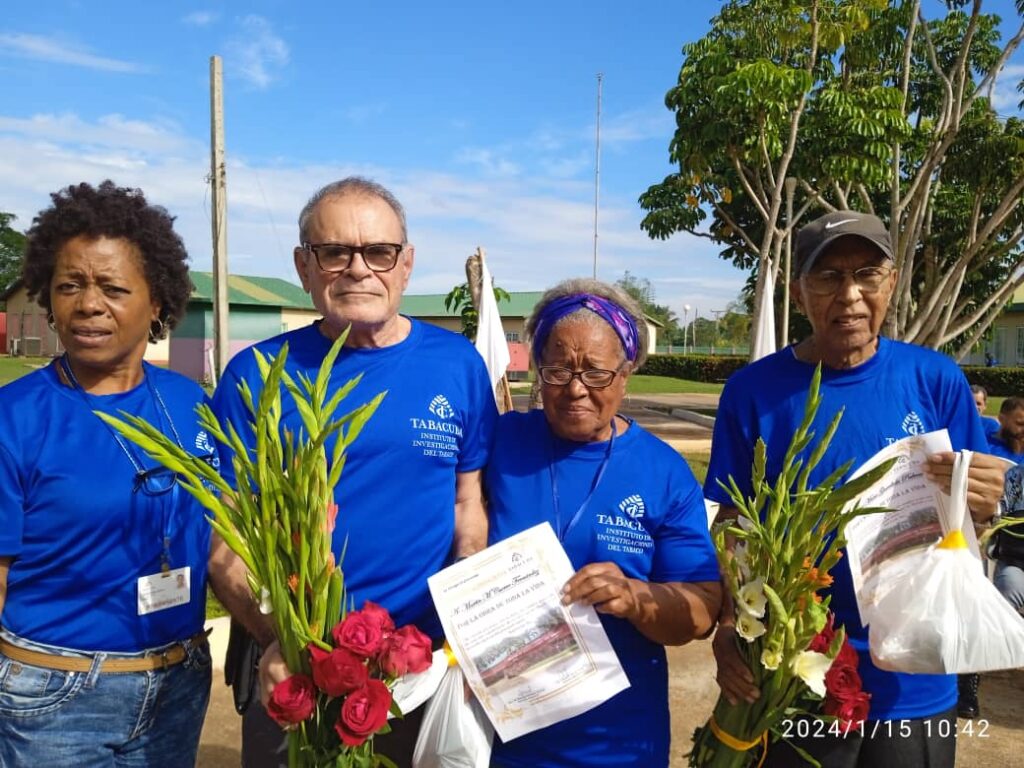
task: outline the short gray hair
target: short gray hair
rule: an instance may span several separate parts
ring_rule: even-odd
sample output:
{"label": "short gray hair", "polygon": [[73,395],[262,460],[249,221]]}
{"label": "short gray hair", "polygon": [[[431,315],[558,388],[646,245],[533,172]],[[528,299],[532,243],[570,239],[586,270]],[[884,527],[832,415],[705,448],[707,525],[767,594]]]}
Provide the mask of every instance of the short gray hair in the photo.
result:
{"label": "short gray hair", "polygon": [[[544,308],[553,301],[568,296],[585,293],[589,293],[612,301],[630,315],[637,328],[639,342],[636,359],[633,363],[633,371],[638,370],[646,360],[648,347],[648,331],[645,317],[638,303],[628,294],[617,286],[589,278],[571,278],[557,284],[545,292],[535,307],[525,326],[525,332],[528,342],[532,345],[537,327],[538,320]],[[558,320],[553,328],[570,319],[579,321],[599,323],[608,326],[607,322],[594,312],[582,307]]]}
{"label": "short gray hair", "polygon": [[389,205],[399,219],[402,235],[403,244],[407,242],[407,229],[404,208],[394,195],[382,185],[369,179],[358,176],[352,176],[324,185],[311,196],[299,214],[298,222],[300,238],[300,242],[308,242],[307,226],[317,206],[325,199],[340,197],[351,194],[362,194],[379,198]]}

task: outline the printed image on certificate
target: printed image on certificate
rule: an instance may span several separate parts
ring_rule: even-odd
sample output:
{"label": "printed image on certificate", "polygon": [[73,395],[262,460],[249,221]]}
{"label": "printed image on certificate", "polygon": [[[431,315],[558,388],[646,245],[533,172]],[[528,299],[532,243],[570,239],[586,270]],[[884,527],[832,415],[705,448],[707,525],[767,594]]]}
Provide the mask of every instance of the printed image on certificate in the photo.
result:
{"label": "printed image on certificate", "polygon": [[575,571],[548,522],[519,533],[428,578],[428,584],[450,646],[478,700],[504,742],[587,711],[630,686],[593,607],[577,604],[562,606],[561,589]]}

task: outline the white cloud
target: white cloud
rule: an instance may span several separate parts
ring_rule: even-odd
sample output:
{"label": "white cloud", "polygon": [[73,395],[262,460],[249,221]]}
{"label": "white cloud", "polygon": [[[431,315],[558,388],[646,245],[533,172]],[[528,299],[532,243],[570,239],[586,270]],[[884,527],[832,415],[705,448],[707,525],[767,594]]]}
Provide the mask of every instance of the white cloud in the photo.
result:
{"label": "white cloud", "polygon": [[476,147],[467,147],[457,153],[455,159],[458,163],[478,166],[488,176],[505,177],[514,176],[520,174],[520,167],[515,163],[500,155],[499,151]]}
{"label": "white cloud", "polygon": [[197,144],[187,140],[181,135],[176,125],[169,123],[152,123],[128,119],[118,114],[102,116],[94,123],[87,123],[75,114],[38,114],[28,118],[7,117],[0,115],[0,134],[14,134],[33,140],[42,140],[69,144],[81,147],[115,147],[123,151],[174,153],[196,148]]}
{"label": "white cloud", "polygon": [[[533,173],[492,177],[473,166],[441,171],[429,168],[397,169],[365,165],[291,164],[278,158],[271,164],[232,156],[228,165],[228,245],[235,272],[294,279],[291,252],[297,238],[296,214],[319,185],[354,173],[374,178],[392,189],[408,209],[410,237],[418,249],[410,293],[443,293],[464,280],[464,262],[477,246],[484,246],[497,283],[508,290],[540,290],[570,276],[591,275],[593,254],[593,200],[590,182],[569,182]],[[27,227],[36,213],[49,203],[48,194],[72,183],[113,179],[116,184],[141,187],[151,201],[169,208],[197,269],[210,269],[210,232],[207,148],[174,126],[110,115],[92,123],[72,114],[24,119],[0,115],[0,210],[17,214],[19,226]],[[638,228],[642,215],[634,199],[602,198],[599,246],[599,277],[614,282],[626,270],[653,283],[657,300],[680,315],[684,302],[703,309],[721,308],[738,294],[745,276],[718,259],[714,245],[693,236],[678,235],[666,241],[652,241]],[[32,173],[25,173],[25,158],[31,158]]]}
{"label": "white cloud", "polygon": [[279,76],[279,72],[289,61],[289,48],[283,39],[276,35],[268,21],[261,16],[251,15],[241,20],[242,32],[227,43],[227,64],[226,71],[237,75],[256,88],[265,89]]}
{"label": "white cloud", "polygon": [[1001,70],[996,79],[991,98],[992,107],[998,112],[1005,113],[1018,113],[1018,105],[1022,99],[1022,94],[1017,91],[1017,84],[1024,76],[1024,64],[1008,64]]}
{"label": "white cloud", "polygon": [[96,55],[73,44],[50,37],[15,33],[0,33],[0,52],[11,56],[106,71],[128,73],[138,73],[147,71],[145,67],[136,63]]}
{"label": "white cloud", "polygon": [[195,11],[184,16],[181,21],[187,25],[202,27],[208,26],[215,22],[219,19],[220,14],[212,11]]}

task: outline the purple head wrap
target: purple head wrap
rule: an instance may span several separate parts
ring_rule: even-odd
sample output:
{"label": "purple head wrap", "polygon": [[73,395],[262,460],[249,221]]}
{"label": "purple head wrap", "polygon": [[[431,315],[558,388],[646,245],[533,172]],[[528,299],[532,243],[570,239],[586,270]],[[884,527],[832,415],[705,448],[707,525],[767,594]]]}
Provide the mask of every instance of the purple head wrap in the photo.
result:
{"label": "purple head wrap", "polygon": [[627,361],[636,361],[639,349],[639,333],[633,317],[616,303],[606,298],[588,293],[579,293],[555,299],[543,307],[539,314],[535,329],[532,353],[538,363],[552,329],[560,319],[582,308],[592,311],[608,323],[621,341]]}

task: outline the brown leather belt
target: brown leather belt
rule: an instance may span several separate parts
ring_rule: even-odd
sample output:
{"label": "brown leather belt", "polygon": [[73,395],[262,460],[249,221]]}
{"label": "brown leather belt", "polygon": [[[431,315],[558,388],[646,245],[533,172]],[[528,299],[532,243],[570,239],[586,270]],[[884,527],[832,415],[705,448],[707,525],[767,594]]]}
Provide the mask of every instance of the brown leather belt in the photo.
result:
{"label": "brown leather belt", "polygon": [[[147,654],[146,656],[127,658],[123,657],[105,658],[100,665],[100,673],[129,673],[165,669],[178,664],[185,660],[187,653],[183,643],[178,643],[158,653]],[[94,657],[72,657],[52,654],[20,647],[0,638],[0,652],[14,661],[55,670],[70,672],[88,672],[92,669]],[[202,631],[187,641],[194,644],[205,644],[208,632]]]}

